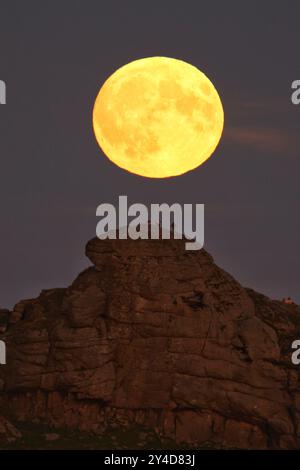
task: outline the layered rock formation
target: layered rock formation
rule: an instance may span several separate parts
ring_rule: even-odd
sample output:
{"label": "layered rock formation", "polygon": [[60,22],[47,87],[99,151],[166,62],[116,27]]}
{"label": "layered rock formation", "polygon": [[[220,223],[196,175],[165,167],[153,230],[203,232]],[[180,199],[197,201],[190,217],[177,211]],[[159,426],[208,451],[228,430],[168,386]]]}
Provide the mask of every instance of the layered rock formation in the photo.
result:
{"label": "layered rock formation", "polygon": [[0,411],[19,421],[46,423],[55,427],[67,427],[102,433],[111,424],[125,426],[137,423],[153,429],[160,435],[190,446],[212,445],[217,448],[300,448],[300,397],[298,368],[291,364],[291,342],[300,337],[300,307],[276,302],[243,287],[214,263],[210,255],[203,250],[196,252],[185,251],[184,240],[95,240],[88,243],[86,253],[93,265],[78,276],[69,288],[43,291],[37,299],[23,301],[17,304],[12,313],[3,312],[2,318],[8,318],[0,337],[7,343],[7,366],[0,366]]}

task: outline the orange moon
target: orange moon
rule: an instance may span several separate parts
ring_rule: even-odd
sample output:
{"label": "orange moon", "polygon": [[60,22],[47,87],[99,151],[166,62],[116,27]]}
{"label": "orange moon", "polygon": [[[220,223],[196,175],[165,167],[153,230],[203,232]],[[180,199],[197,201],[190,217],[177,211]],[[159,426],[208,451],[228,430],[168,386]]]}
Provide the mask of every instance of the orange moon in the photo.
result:
{"label": "orange moon", "polygon": [[222,134],[224,123],[224,114],[221,100],[214,86],[205,74],[195,67],[181,60],[163,57],[150,57],[131,62],[115,71],[103,84],[96,99],[93,111],[93,126],[97,141],[106,156],[119,167],[138,175],[151,178],[163,178],[180,175],[196,168],[207,160],[216,149]]}

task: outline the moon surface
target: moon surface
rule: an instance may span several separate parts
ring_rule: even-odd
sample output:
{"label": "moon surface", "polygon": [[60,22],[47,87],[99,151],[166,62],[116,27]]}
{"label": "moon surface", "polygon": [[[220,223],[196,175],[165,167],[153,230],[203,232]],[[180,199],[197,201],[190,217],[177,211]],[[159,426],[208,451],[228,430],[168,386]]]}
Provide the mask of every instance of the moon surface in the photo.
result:
{"label": "moon surface", "polygon": [[150,57],[131,62],[115,71],[104,83],[96,99],[93,112],[93,127],[98,144],[109,159],[123,169],[141,176],[152,178],[163,178],[180,175],[196,168],[208,159],[217,147],[223,130],[224,114],[220,97],[210,80],[197,68],[181,60],[163,57]]}

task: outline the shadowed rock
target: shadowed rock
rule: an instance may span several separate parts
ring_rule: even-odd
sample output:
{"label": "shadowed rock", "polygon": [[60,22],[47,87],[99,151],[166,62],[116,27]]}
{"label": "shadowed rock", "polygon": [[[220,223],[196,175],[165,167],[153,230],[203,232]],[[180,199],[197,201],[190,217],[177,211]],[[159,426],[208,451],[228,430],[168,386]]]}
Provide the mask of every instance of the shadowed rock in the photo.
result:
{"label": "shadowed rock", "polygon": [[300,446],[300,429],[298,425],[300,412],[299,371],[291,362],[291,342],[300,337],[300,307],[274,301],[243,287],[214,263],[212,257],[204,250],[192,252],[185,251],[184,240],[93,240],[87,244],[86,253],[94,265],[80,274],[69,288],[43,291],[37,299],[20,302],[10,314],[1,338],[7,343],[7,365],[0,368],[0,409],[7,410],[17,420],[43,422],[55,427],[67,427],[102,433],[111,423],[126,426],[136,423],[153,429],[160,435],[188,445],[210,444],[216,447],[253,448],[296,448]]}
{"label": "shadowed rock", "polygon": [[3,444],[9,444],[16,441],[16,440],[21,438],[22,436],[18,429],[4,417],[0,415],[0,445]]}

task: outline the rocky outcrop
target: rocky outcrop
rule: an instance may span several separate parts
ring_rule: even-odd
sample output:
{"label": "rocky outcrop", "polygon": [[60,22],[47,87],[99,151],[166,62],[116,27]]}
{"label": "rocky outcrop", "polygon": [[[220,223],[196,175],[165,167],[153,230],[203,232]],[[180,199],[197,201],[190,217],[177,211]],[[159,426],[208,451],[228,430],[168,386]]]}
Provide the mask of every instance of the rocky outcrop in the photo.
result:
{"label": "rocky outcrop", "polygon": [[88,243],[86,253],[93,265],[78,276],[69,288],[43,291],[37,299],[19,302],[9,315],[1,337],[7,344],[7,365],[0,367],[1,405],[15,420],[46,423],[55,427],[67,427],[102,433],[110,424],[128,426],[136,423],[153,429],[160,435],[190,446],[211,445],[218,448],[296,448],[300,446],[300,393],[298,368],[291,363],[291,342],[300,337],[300,307],[274,301],[243,287],[214,263],[212,257],[205,251],[187,252],[182,240],[94,240]]}

